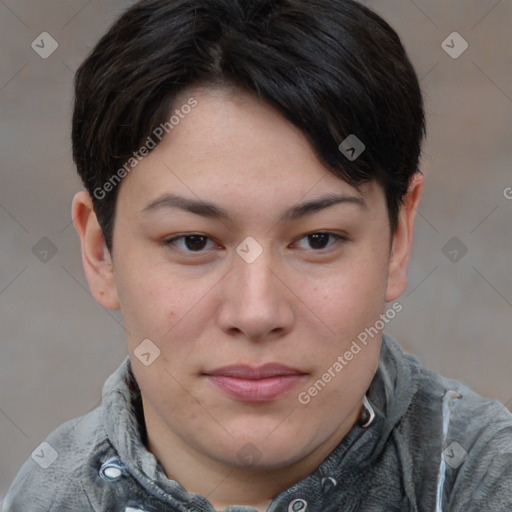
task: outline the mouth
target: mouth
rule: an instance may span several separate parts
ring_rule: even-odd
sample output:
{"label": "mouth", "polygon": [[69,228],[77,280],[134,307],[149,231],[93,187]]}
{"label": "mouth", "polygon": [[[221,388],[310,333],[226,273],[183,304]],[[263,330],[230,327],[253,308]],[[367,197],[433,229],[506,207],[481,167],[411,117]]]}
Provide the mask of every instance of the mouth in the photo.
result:
{"label": "mouth", "polygon": [[210,382],[228,396],[242,402],[266,402],[275,400],[299,384],[305,378],[307,374],[291,367],[275,363],[270,363],[259,367],[253,367],[246,365],[235,365],[227,366],[210,371],[204,374]]}

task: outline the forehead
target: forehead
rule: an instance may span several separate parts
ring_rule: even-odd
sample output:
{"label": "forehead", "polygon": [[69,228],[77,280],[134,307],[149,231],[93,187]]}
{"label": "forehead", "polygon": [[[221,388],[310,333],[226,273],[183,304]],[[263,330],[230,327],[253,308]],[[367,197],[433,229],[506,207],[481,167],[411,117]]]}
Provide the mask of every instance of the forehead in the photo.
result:
{"label": "forehead", "polygon": [[[144,158],[126,178],[120,193],[131,204],[141,209],[168,191],[200,200],[215,197],[229,201],[239,199],[249,207],[296,202],[300,199],[330,192],[338,192],[348,196],[361,197],[361,191],[366,195],[377,190],[374,183],[368,183],[356,189],[340,178],[333,175],[317,157],[310,143],[302,132],[265,101],[239,89],[212,89],[192,88],[184,91],[176,100],[171,113],[176,124],[150,154]],[[192,103],[196,105],[192,109],[181,107]]]}
{"label": "forehead", "polygon": [[192,97],[197,101],[197,105],[169,134],[155,152],[155,156],[161,155],[175,161],[183,156],[191,163],[196,163],[198,168],[216,168],[216,176],[221,175],[223,170],[245,174],[246,179],[250,177],[252,171],[257,171],[257,175],[261,180],[267,173],[276,178],[276,170],[281,176],[292,169],[303,175],[307,169],[312,177],[315,173],[319,177],[325,175],[326,169],[318,160],[304,134],[266,101],[238,88],[192,89],[181,94],[177,100],[173,109],[178,109]]}

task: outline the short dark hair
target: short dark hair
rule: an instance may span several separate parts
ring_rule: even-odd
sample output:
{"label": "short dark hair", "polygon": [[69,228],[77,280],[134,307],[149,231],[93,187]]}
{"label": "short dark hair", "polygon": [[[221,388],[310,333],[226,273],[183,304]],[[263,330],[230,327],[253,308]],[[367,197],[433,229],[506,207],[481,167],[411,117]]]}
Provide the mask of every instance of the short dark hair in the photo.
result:
{"label": "short dark hair", "polygon": [[[417,171],[425,129],[425,118],[419,81],[397,34],[379,15],[353,0],[142,0],[130,7],[100,40],[76,73],[72,137],[74,158],[79,175],[90,194],[107,246],[111,252],[117,188],[111,178],[133,155],[156,129],[167,122],[177,96],[191,86],[236,86],[265,99],[304,133],[320,160],[330,172],[355,187],[374,179],[384,188],[392,234],[396,229],[399,210],[413,174]],[[338,147],[351,133],[364,143],[366,150],[356,159],[350,159]],[[126,173],[117,173],[118,181]]]}

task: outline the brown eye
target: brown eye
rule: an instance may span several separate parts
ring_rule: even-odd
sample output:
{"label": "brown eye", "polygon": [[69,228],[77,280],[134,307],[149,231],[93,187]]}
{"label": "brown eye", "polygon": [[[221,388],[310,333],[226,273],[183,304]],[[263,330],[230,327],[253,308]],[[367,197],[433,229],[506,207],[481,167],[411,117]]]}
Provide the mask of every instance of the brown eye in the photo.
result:
{"label": "brown eye", "polygon": [[185,237],[185,244],[188,250],[196,251],[204,249],[205,245],[206,245],[207,237],[202,236],[198,235],[191,235],[193,236],[189,236]]}
{"label": "brown eye", "polygon": [[165,245],[174,245],[179,249],[185,252],[203,252],[203,251],[207,245],[207,243],[210,239],[206,236],[198,234],[193,234],[189,235],[181,235],[165,241]]}
{"label": "brown eye", "polygon": [[324,249],[327,245],[328,244],[330,235],[325,233],[315,233],[317,234],[308,235],[308,239],[310,244],[312,248],[317,249]]}
{"label": "brown eye", "polygon": [[[313,249],[316,251],[324,250],[342,241],[347,241],[346,237],[341,236],[334,233],[326,232],[317,232],[308,234],[301,238],[299,242],[306,239],[309,246],[304,248],[309,249]],[[330,239],[334,240],[329,244]]]}

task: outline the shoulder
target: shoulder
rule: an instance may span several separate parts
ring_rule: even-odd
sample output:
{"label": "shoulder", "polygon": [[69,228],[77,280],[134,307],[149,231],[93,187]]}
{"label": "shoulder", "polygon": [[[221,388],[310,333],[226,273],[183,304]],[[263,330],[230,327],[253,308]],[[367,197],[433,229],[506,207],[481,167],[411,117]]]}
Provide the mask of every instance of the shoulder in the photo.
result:
{"label": "shoulder", "polygon": [[[405,428],[411,440],[410,450],[414,456],[430,460],[431,476],[435,473],[437,482],[443,485],[442,494],[445,505],[442,510],[472,512],[484,510],[503,512],[512,510],[512,414],[502,402],[480,395],[460,381],[444,377],[424,366],[416,356],[402,353],[402,360],[410,370],[412,379],[412,399],[403,420],[407,424]],[[412,442],[428,447],[423,451]]]}
{"label": "shoulder", "polygon": [[454,405],[449,420],[449,426],[446,436],[443,453],[446,488],[444,495],[447,511],[475,512],[483,510],[490,510],[497,512],[512,511],[512,414],[503,403],[497,400],[481,396],[461,383],[458,389],[461,394],[460,405]]}
{"label": "shoulder", "polygon": [[88,504],[88,500],[82,486],[87,470],[93,460],[106,455],[111,449],[101,421],[101,408],[99,407],[84,416],[67,421],[54,430],[45,440],[36,447],[27,461],[23,464],[11,485],[3,502],[2,512],[39,512],[85,510]]}
{"label": "shoulder", "polygon": [[447,421],[449,429],[453,429],[465,435],[463,437],[476,439],[486,433],[490,435],[500,430],[512,427],[512,414],[503,403],[498,400],[480,395],[464,383],[455,379],[445,377],[425,367],[415,355],[403,353],[404,360],[411,370],[414,394],[414,400],[418,406],[423,407],[430,402],[436,402],[440,405],[439,412]]}
{"label": "shoulder", "polygon": [[[385,334],[386,349],[384,356],[394,360],[394,364],[399,365],[407,370],[400,375],[408,375],[406,383],[410,388],[409,393],[411,397],[409,408],[418,409],[424,408],[433,403],[443,405],[442,397],[445,397],[446,412],[450,417],[450,424],[455,423],[461,428],[465,425],[479,432],[483,426],[495,427],[502,424],[512,424],[512,414],[502,402],[478,394],[467,385],[455,379],[445,377],[423,365],[417,356],[404,352],[396,340],[390,336]],[[453,392],[452,400],[449,404],[447,392]],[[397,389],[401,386],[400,382],[395,384]],[[435,407],[442,413],[442,409]]]}

